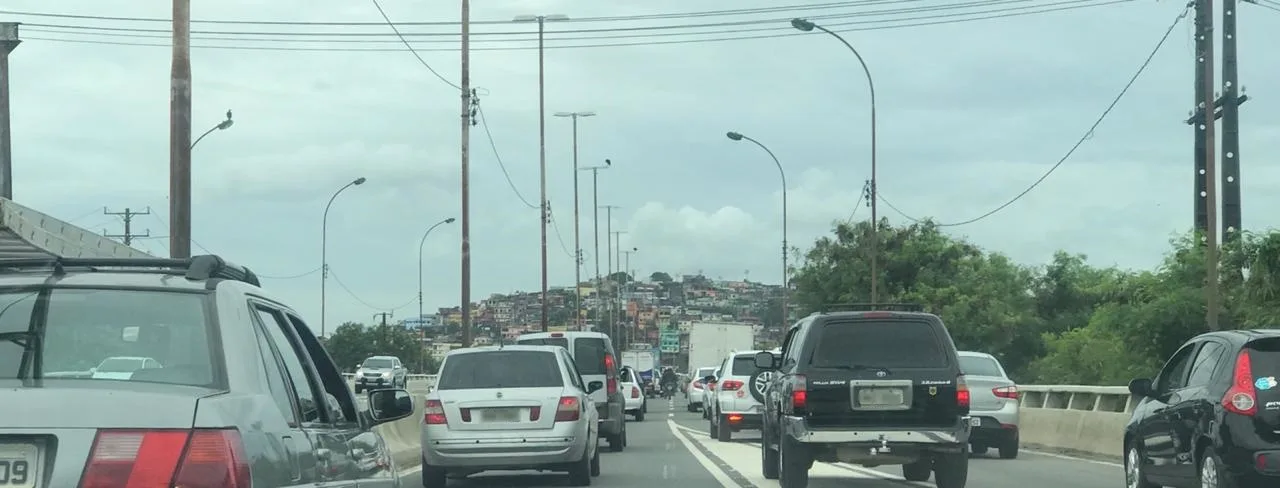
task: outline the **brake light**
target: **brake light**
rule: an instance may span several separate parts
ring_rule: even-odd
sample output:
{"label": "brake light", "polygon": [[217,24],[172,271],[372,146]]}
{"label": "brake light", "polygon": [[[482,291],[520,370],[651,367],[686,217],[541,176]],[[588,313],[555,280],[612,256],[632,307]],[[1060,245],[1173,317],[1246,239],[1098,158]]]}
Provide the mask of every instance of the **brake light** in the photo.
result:
{"label": "brake light", "polygon": [[560,338],[564,337],[564,334],[559,332],[552,332],[554,333],[550,333],[550,337],[555,338]]}
{"label": "brake light", "polygon": [[576,421],[580,419],[580,415],[581,405],[578,398],[567,396],[561,397],[558,403],[555,419],[556,422]]}
{"label": "brake light", "polygon": [[1256,415],[1256,390],[1251,365],[1251,358],[1247,350],[1241,350],[1237,356],[1234,371],[1233,382],[1222,401],[1225,409],[1233,413],[1249,416]]}
{"label": "brake light", "polygon": [[637,387],[633,386],[632,391],[631,398],[633,399],[640,398],[640,389]]}
{"label": "brake light", "polygon": [[963,376],[964,375],[957,376],[956,400],[957,406],[966,410],[970,407],[971,393]]}
{"label": "brake light", "polygon": [[80,484],[80,488],[155,487],[178,486],[196,488],[248,488],[250,484],[250,469],[239,432],[233,429],[161,430],[104,430],[97,434]]}
{"label": "brake light", "polygon": [[866,318],[890,318],[894,316],[893,312],[883,311],[872,311],[870,312],[865,312],[861,314],[861,317]]}
{"label": "brake light", "polygon": [[807,405],[807,378],[803,375],[798,374],[792,376],[791,391],[791,403],[792,411],[798,413],[804,410]]}
{"label": "brake light", "polygon": [[615,362],[614,358],[612,354],[605,354],[604,361],[606,373],[606,389],[608,394],[611,395],[618,392],[618,383]]}
{"label": "brake light", "polygon": [[704,385],[702,380],[695,380],[692,384],[694,389],[704,389]]}
{"label": "brake light", "polygon": [[439,400],[432,400],[430,399],[425,402],[424,409],[424,423],[428,425],[440,425],[447,424],[447,419],[442,404]]}
{"label": "brake light", "polygon": [[1016,385],[994,388],[992,391],[996,397],[1010,399],[1019,399],[1019,393]]}
{"label": "brake light", "polygon": [[741,381],[735,380],[725,380],[719,384],[721,391],[736,391],[741,388],[745,384]]}

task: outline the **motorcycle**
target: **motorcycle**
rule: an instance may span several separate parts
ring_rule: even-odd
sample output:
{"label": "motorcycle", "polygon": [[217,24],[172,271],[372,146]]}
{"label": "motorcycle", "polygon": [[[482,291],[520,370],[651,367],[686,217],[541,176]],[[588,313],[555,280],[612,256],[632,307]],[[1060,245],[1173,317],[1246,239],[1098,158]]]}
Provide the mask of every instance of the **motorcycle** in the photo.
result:
{"label": "motorcycle", "polygon": [[666,383],[662,385],[662,395],[663,399],[670,399],[674,396],[676,387],[675,383]]}

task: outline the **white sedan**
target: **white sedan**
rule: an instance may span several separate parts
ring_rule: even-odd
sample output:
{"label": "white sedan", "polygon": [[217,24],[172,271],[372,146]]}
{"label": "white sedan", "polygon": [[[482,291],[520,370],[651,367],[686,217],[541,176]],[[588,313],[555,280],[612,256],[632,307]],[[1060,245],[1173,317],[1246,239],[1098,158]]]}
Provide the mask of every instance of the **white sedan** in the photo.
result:
{"label": "white sedan", "polygon": [[619,388],[624,393],[624,407],[625,413],[634,417],[636,421],[643,421],[647,410],[647,399],[644,393],[642,380],[632,367],[624,366],[620,374],[621,379]]}

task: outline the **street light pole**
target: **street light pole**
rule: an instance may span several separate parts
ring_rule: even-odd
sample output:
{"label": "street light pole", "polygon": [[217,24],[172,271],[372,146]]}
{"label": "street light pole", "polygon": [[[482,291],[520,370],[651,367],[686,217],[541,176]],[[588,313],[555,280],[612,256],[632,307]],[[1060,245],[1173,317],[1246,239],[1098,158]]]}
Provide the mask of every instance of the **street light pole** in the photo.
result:
{"label": "street light pole", "polygon": [[443,224],[453,223],[456,219],[451,217],[434,224],[427,229],[420,241],[418,257],[418,296],[419,310],[418,319],[421,320],[424,314],[423,291],[423,247],[427,238],[435,228]]}
{"label": "street light pole", "polygon": [[567,20],[568,16],[560,15],[537,15],[535,16],[518,16],[514,20],[518,22],[536,21],[538,25],[538,84],[539,98],[540,196],[541,243],[540,248],[541,270],[541,331],[548,332],[549,324],[548,273],[547,240],[549,213],[546,185],[546,159],[545,136],[546,129],[545,110],[544,51],[544,28],[546,20]]}
{"label": "street light pole", "polygon": [[792,27],[805,32],[810,32],[816,29],[820,30],[834,37],[846,46],[855,56],[859,62],[866,76],[870,94],[870,153],[871,175],[868,187],[869,191],[868,197],[871,213],[871,229],[872,239],[870,263],[871,267],[871,303],[878,303],[878,250],[879,246],[877,205],[878,201],[877,182],[877,136],[875,89],[872,75],[865,61],[859,52],[846,40],[838,34],[830,30],[805,19],[796,18],[791,21]]}
{"label": "street light pole", "polygon": [[200,141],[211,133],[217,130],[224,130],[230,128],[234,123],[232,116],[232,111],[228,110],[226,113],[226,119],[216,125],[208,130],[200,136],[191,144],[190,148],[193,149]]}
{"label": "street light pole", "polygon": [[746,140],[753,143],[762,149],[772,158],[780,173],[782,188],[782,284],[783,284],[781,325],[785,330],[788,320],[789,276],[788,261],[788,233],[787,229],[788,213],[788,205],[786,175],[783,167],[774,153],[766,146],[754,139],[737,132],[730,132],[726,134],[729,139],[736,141]]}
{"label": "street light pole", "polygon": [[[629,278],[624,289],[630,290],[635,288],[630,284],[635,280],[631,273],[630,258],[633,253],[638,252],[638,248],[634,247],[630,250],[622,251],[625,256],[625,261],[624,274]],[[634,341],[634,337],[633,332],[628,331],[628,335],[629,339],[623,343],[628,344]],[[621,306],[623,301],[620,293],[619,305]],[[638,309],[637,311],[636,323],[638,323]]]}
{"label": "street light pole", "polygon": [[[598,203],[598,171],[602,169],[608,169],[611,165],[611,159],[605,159],[605,165],[592,166],[587,168],[580,168],[580,171],[591,171],[593,192],[592,198],[593,204],[593,224],[594,246],[593,256],[595,264],[595,286],[597,301],[599,301],[601,285],[602,285],[600,269],[599,230],[599,218],[598,212],[601,207]],[[599,308],[597,308],[597,312],[596,321],[600,320]]]}
{"label": "street light pole", "polygon": [[322,273],[321,294],[321,337],[325,337],[326,327],[326,284],[329,271],[327,263],[327,219],[330,208],[337,196],[350,187],[360,185],[366,182],[366,177],[359,177],[340,188],[332,195],[325,207],[322,219],[322,264],[321,269]]}
{"label": "street light pole", "polygon": [[[620,339],[622,330],[616,325],[622,321],[621,298],[622,297],[621,290],[623,284],[615,283],[613,288],[612,307],[616,312],[611,315],[611,320]],[[621,230],[619,231],[610,231],[613,237],[612,242],[614,247],[611,251],[615,256],[615,262],[617,266],[617,271],[622,271],[625,277],[627,273],[623,269],[622,255],[621,236],[629,232]],[[626,342],[619,342],[620,347]],[[616,274],[616,270],[615,272],[610,274]]]}
{"label": "street light pole", "polygon": [[581,268],[583,264],[580,236],[579,169],[578,158],[578,118],[583,117],[589,117],[597,115],[593,112],[586,111],[582,112],[558,112],[553,115],[557,117],[572,117],[573,172],[574,230],[575,289],[575,324],[578,330],[582,330],[581,293]]}

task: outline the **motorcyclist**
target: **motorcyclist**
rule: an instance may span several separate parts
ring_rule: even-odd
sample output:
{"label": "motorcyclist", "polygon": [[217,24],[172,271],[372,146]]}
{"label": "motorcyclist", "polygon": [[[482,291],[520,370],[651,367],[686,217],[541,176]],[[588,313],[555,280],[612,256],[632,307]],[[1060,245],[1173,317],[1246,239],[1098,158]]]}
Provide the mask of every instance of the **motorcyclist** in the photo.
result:
{"label": "motorcyclist", "polygon": [[664,394],[670,394],[670,392],[674,392],[676,385],[678,381],[675,373],[673,369],[667,366],[662,373],[660,383]]}

